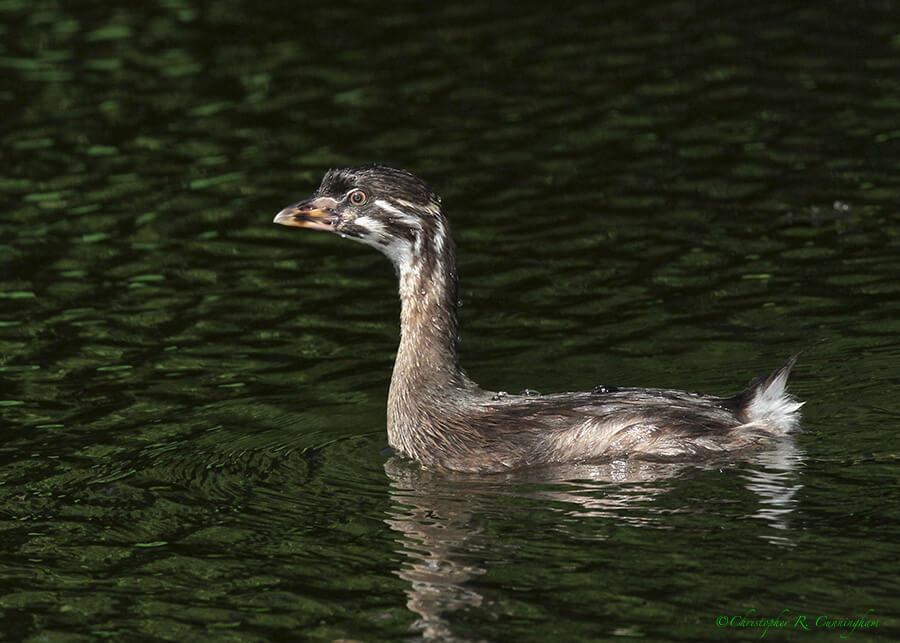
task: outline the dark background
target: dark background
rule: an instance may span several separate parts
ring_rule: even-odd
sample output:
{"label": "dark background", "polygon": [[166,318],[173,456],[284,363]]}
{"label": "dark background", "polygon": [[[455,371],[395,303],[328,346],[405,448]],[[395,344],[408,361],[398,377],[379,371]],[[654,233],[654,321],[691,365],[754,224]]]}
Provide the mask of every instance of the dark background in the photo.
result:
{"label": "dark background", "polygon": [[[0,512],[0,635],[9,640],[277,640],[286,638],[572,640],[634,635],[659,640],[759,637],[758,629],[718,630],[716,616],[741,614],[855,617],[873,609],[880,626],[852,634],[854,640],[896,639],[898,357],[900,32],[893,3],[728,4],[695,2],[473,5],[351,2],[338,5],[161,1],[135,6],[10,0],[0,4]],[[337,238],[271,226],[275,211],[312,193],[326,168],[373,161],[402,165],[427,179],[442,195],[460,246],[462,358],[470,376],[491,389],[582,390],[599,384],[669,386],[729,395],[800,348],[822,339],[797,365],[792,388],[804,401],[805,433],[764,457],[710,468],[565,470],[509,479],[440,477],[383,456],[385,395],[397,339],[396,284],[383,256]],[[833,638],[835,632],[815,630],[803,639]]]}

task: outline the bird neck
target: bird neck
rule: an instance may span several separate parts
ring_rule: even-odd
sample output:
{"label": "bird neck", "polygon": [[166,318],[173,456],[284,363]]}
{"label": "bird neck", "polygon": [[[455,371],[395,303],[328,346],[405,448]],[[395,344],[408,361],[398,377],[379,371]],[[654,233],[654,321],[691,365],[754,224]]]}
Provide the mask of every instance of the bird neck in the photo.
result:
{"label": "bird neck", "polygon": [[461,371],[458,363],[457,348],[458,321],[457,316],[457,275],[454,246],[448,235],[438,247],[433,239],[423,240],[417,252],[413,251],[410,260],[398,265],[401,306],[401,337],[391,386],[440,388],[454,385]]}
{"label": "bird neck", "polygon": [[464,407],[480,390],[462,371],[457,359],[457,274],[454,245],[446,226],[439,226],[432,234],[420,235],[401,260],[395,262],[399,276],[401,307],[401,337],[392,377],[388,400],[387,423],[389,443],[400,452],[426,463],[431,456],[428,447],[454,410]]}

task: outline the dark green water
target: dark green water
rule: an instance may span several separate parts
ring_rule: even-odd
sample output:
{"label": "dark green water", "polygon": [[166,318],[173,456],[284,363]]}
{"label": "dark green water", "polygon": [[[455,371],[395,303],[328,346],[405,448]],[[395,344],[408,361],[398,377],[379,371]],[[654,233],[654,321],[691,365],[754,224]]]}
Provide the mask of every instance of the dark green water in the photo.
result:
{"label": "dark green water", "polygon": [[[466,640],[759,640],[762,629],[717,626],[718,616],[779,617],[790,625],[769,629],[765,640],[833,641],[850,632],[814,624],[819,616],[878,620],[850,640],[900,639],[900,468],[900,215],[900,24],[892,2],[816,4],[807,9],[695,2],[585,4],[580,8],[511,2],[431,8],[350,3],[328,8],[260,2],[159,0],[126,10],[105,4],[0,1],[0,425],[0,640],[125,640],[217,641],[453,639]],[[378,160],[406,167],[427,178],[443,195],[459,241],[464,364],[475,380],[493,389],[578,390],[602,384],[670,386],[728,395],[812,340],[827,340],[803,355],[792,388],[806,402],[803,434],[756,458],[705,468],[577,467],[504,477],[441,476],[385,457],[384,405],[398,330],[394,275],[383,256],[335,237],[273,226],[273,213],[312,192],[325,168]]]}

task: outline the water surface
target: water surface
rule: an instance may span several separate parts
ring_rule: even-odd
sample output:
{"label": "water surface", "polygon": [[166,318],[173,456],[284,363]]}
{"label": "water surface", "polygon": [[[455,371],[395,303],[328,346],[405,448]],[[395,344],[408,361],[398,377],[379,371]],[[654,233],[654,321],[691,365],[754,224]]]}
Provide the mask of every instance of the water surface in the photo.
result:
{"label": "water surface", "polygon": [[[0,552],[0,628],[6,640],[590,640],[623,636],[660,640],[758,639],[759,628],[717,627],[717,617],[784,617],[792,625],[770,630],[766,638],[833,641],[847,631],[813,625],[818,616],[876,619],[879,625],[852,633],[853,641],[900,638],[898,436],[900,365],[900,183],[900,34],[889,3],[822,4],[806,9],[694,2],[587,5],[572,9],[539,4],[398,6],[387,13],[364,2],[330,6],[166,0],[132,8],[9,1],[0,3],[0,104],[3,108],[0,237]],[[750,459],[704,466],[607,465],[481,477],[432,473],[385,454],[384,405],[398,331],[394,274],[383,256],[337,238],[270,225],[275,211],[313,192],[324,169],[372,161],[402,165],[425,177],[443,196],[459,244],[463,365],[474,379],[491,389],[584,390],[600,384],[677,387],[729,395],[814,340],[791,381],[804,401],[804,433]]]}

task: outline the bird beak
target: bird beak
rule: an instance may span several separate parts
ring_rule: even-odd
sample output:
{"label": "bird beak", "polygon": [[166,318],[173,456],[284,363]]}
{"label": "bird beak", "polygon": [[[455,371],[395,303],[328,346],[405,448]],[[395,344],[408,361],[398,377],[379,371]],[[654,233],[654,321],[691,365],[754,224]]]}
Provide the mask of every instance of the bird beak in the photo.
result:
{"label": "bird beak", "polygon": [[281,225],[302,227],[321,230],[333,231],[335,226],[340,222],[340,217],[334,212],[338,201],[329,197],[318,197],[293,204],[280,211],[275,217],[273,222]]}

